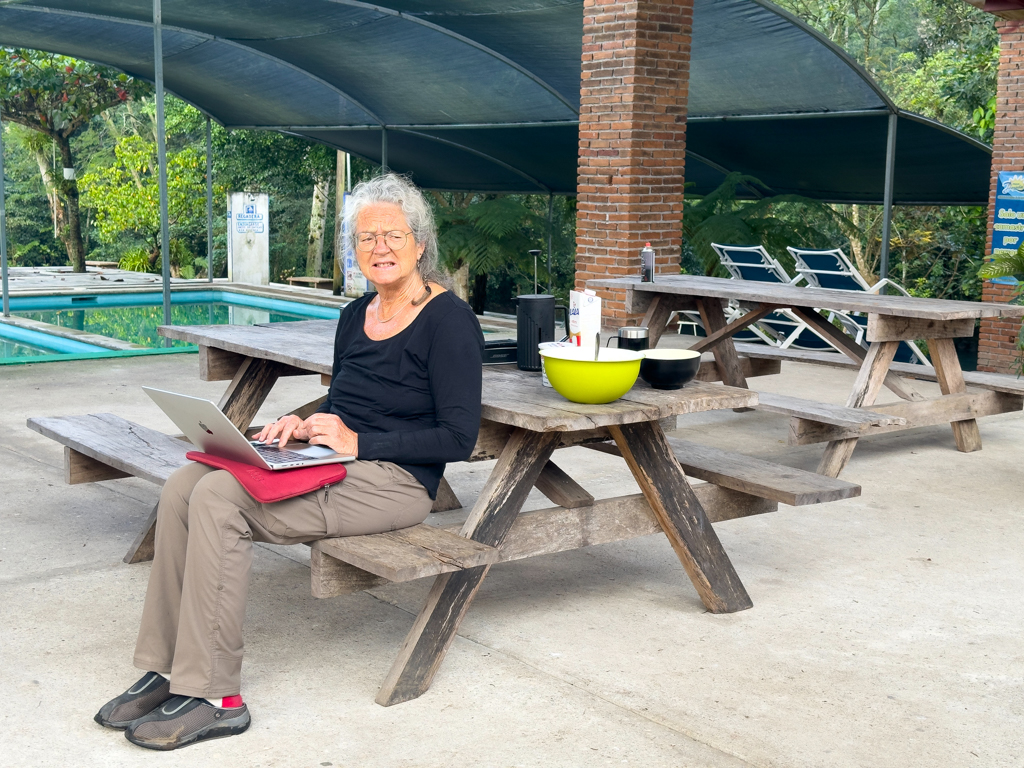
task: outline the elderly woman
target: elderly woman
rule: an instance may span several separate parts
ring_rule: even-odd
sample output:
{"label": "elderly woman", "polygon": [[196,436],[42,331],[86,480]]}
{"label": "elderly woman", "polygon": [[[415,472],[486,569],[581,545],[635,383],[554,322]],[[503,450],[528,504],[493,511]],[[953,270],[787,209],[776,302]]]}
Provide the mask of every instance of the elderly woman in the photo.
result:
{"label": "elderly woman", "polygon": [[346,466],[348,475],[339,485],[271,504],[257,503],[229,473],[193,463],[175,472],[163,488],[158,509],[155,553],[133,664],[147,673],[124,693],[106,704],[94,718],[104,726],[126,730],[127,739],[146,748],[169,750],[202,740],[243,733],[250,725],[250,714],[239,693],[243,650],[242,629],[254,540],[291,545],[327,537],[377,533],[415,525],[427,518],[447,462],[468,459],[480,428],[482,339],[479,323],[468,305],[446,290],[438,266],[436,234],[432,214],[422,194],[405,178],[390,174],[357,185],[346,207],[346,222],[361,270],[377,290],[345,306],[337,327],[330,394],[318,412],[303,421],[292,414],[262,428],[259,440],[305,440],[358,458]]}

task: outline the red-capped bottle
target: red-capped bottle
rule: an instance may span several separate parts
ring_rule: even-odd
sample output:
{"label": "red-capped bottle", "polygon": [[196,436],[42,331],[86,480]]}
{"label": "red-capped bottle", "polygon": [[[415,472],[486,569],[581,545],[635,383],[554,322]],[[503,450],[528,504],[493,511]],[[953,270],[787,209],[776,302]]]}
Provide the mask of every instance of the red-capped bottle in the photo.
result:
{"label": "red-capped bottle", "polygon": [[641,261],[641,272],[640,276],[642,282],[654,282],[655,252],[648,241],[642,250],[640,255]]}

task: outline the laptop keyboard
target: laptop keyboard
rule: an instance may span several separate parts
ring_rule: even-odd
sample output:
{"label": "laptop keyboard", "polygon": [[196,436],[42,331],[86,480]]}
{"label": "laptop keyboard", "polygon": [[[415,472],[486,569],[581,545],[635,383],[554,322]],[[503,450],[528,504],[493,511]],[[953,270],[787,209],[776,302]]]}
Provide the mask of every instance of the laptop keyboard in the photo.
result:
{"label": "laptop keyboard", "polygon": [[289,463],[297,461],[308,461],[309,457],[299,453],[285,449],[280,449],[275,446],[254,443],[253,446],[260,455],[263,458],[270,463]]}

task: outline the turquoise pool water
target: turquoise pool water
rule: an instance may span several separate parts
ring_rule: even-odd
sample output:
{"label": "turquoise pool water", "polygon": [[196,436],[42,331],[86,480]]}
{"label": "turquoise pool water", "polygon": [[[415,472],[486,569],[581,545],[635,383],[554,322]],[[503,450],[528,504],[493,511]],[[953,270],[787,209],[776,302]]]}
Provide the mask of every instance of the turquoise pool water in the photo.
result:
{"label": "turquoise pool water", "polygon": [[[12,315],[46,323],[58,327],[78,330],[140,345],[147,348],[143,350],[116,351],[0,323],[0,364],[100,357],[116,357],[179,351],[184,352],[195,351],[195,347],[174,339],[168,349],[165,339],[157,333],[158,326],[164,325],[161,293],[135,293],[114,295],[82,296],[21,297],[11,299]],[[218,291],[185,291],[172,294],[171,325],[201,325],[224,324],[247,325],[317,319],[338,319],[339,309],[283,300]]]}
{"label": "turquoise pool water", "polygon": [[52,354],[52,352],[42,347],[21,343],[6,339],[0,337],[0,359],[17,358],[29,358]]}

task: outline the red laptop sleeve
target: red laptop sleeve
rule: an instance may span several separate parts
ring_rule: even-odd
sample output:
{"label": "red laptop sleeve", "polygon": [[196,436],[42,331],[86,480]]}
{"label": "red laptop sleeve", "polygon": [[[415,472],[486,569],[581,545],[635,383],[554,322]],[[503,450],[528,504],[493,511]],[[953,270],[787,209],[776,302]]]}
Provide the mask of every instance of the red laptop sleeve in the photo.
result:
{"label": "red laptop sleeve", "polygon": [[188,459],[230,472],[253,498],[262,503],[271,503],[302,495],[342,481],[347,473],[343,464],[330,464],[286,470],[273,471],[239,462],[214,456],[203,452],[190,451],[185,455]]}

